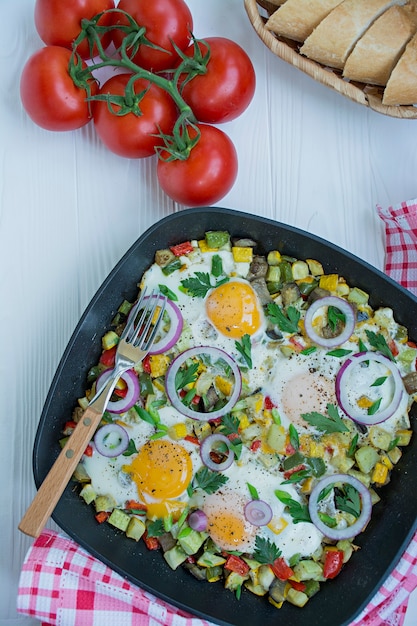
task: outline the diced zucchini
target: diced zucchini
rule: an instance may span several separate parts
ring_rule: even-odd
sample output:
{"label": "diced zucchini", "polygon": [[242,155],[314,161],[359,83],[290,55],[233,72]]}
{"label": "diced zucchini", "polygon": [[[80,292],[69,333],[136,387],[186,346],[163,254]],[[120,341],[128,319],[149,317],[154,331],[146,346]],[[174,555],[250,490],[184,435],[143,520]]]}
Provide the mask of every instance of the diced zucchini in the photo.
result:
{"label": "diced zucchini", "polygon": [[377,448],[386,451],[389,449],[392,439],[392,435],[388,432],[379,426],[374,425],[369,428],[369,439],[371,444]]}
{"label": "diced zucchini", "polygon": [[282,259],[281,253],[277,250],[273,250],[268,253],[267,257],[267,261],[268,265],[273,266],[278,266]]}
{"label": "diced zucchini", "polygon": [[137,541],[142,537],[146,529],[145,523],[137,517],[133,516],[130,520],[126,532],[126,536]]}
{"label": "diced zucchini", "polygon": [[301,560],[298,564],[294,566],[293,570],[295,575],[297,579],[304,581],[305,580],[321,580],[323,573],[323,569],[321,564],[310,559]]}
{"label": "diced zucchini", "polygon": [[266,440],[269,447],[277,452],[281,452],[285,449],[286,439],[286,432],[284,428],[280,425],[273,423],[269,427],[267,436]]}
{"label": "diced zucchini", "polygon": [[292,264],[292,272],[293,278],[294,280],[298,280],[306,278],[309,274],[309,268],[306,262],[302,261],[297,261]]}
{"label": "diced zucchini", "polygon": [[396,431],[395,437],[397,441],[397,445],[400,446],[405,446],[409,445],[411,440],[412,434],[412,430],[407,430],[404,429]]}
{"label": "diced zucchini", "polygon": [[367,304],[369,299],[369,294],[368,294],[362,290],[356,287],[355,287],[350,290],[347,300],[349,301],[359,305],[362,304]]}
{"label": "diced zucchini", "polygon": [[191,555],[196,553],[204,542],[207,537],[207,534],[190,529],[190,531],[184,535],[180,533],[178,537],[178,543],[187,555]]}
{"label": "diced zucchini", "polygon": [[229,243],[230,239],[229,233],[225,231],[209,231],[205,233],[205,239],[206,243],[209,248],[220,248]]}
{"label": "diced zucchini", "polygon": [[79,463],[76,468],[73,474],[73,479],[80,483],[89,483],[91,479],[82,463]]}
{"label": "diced zucchini", "polygon": [[305,606],[309,599],[309,597],[306,593],[297,590],[292,587],[288,591],[287,598],[286,596],[287,601],[296,606],[301,608]]}
{"label": "diced zucchini", "polygon": [[249,577],[248,575],[244,576],[241,575],[235,572],[231,571],[227,576],[225,580],[225,588],[231,591],[236,591]]}
{"label": "diced zucchini", "polygon": [[179,545],[175,545],[174,547],[164,553],[164,557],[169,566],[174,570],[186,560],[188,555],[184,551]]}
{"label": "diced zucchini", "polygon": [[395,447],[388,451],[388,455],[391,461],[394,465],[399,461],[402,455],[401,449],[397,446],[395,446]]}
{"label": "diced zucchini", "polygon": [[116,502],[114,498],[110,495],[100,495],[94,501],[96,512],[109,512],[113,510],[116,506]]}
{"label": "diced zucchini", "polygon": [[279,266],[277,265],[270,265],[267,272],[266,279],[267,282],[272,282],[279,283],[281,278],[281,270]]}
{"label": "diced zucchini", "polygon": [[341,473],[345,473],[352,468],[355,462],[353,458],[343,455],[345,454],[339,454],[341,455],[336,455],[332,457],[331,462]]}
{"label": "diced zucchini", "polygon": [[208,582],[216,582],[222,578],[223,574],[223,570],[222,566],[216,566],[212,567],[208,567],[206,570],[206,578]]}
{"label": "diced zucchini", "polygon": [[309,269],[311,274],[316,277],[321,275],[325,273],[324,272],[323,267],[321,263],[313,259],[306,259]]}
{"label": "diced zucchini", "polygon": [[255,583],[252,579],[248,579],[250,580],[245,581],[244,586],[252,593],[260,597],[266,595],[266,594],[268,590],[258,583]]}
{"label": "diced zucchini", "polygon": [[369,474],[372,470],[379,459],[379,455],[377,450],[372,446],[364,446],[355,451],[355,459],[358,466],[361,472],[365,474]]}
{"label": "diced zucchini", "polygon": [[275,578],[275,576],[271,569],[268,565],[260,565],[258,572],[258,581],[264,588],[269,589],[271,585]]}
{"label": "diced zucchini", "polygon": [[346,539],[342,540],[339,540],[336,545],[336,546],[338,550],[342,550],[344,554],[343,561],[345,563],[349,560],[352,555],[353,551],[353,549],[352,542]]}
{"label": "diced zucchini", "polygon": [[314,580],[309,580],[305,582],[306,587],[305,588],[304,593],[310,598],[316,594],[320,589],[320,584],[318,581]]}
{"label": "diced zucchini", "polygon": [[326,274],[328,275],[323,275],[320,277],[319,286],[322,289],[328,290],[330,292],[335,292],[337,288],[338,282],[338,274]]}
{"label": "diced zucchini", "polygon": [[197,564],[203,567],[214,567],[223,565],[227,561],[223,556],[207,551],[205,551],[200,557],[197,561]]}
{"label": "diced zucchini", "polygon": [[103,350],[108,350],[112,348],[118,344],[119,340],[119,336],[113,331],[108,331],[102,338],[102,346]]}
{"label": "diced zucchini", "polygon": [[127,530],[130,520],[130,515],[119,509],[115,508],[112,512],[110,516],[107,521],[113,526],[123,531]]}
{"label": "diced zucchini", "polygon": [[89,484],[85,484],[80,493],[80,496],[85,500],[86,504],[90,504],[96,499],[97,495],[90,482]]}
{"label": "diced zucchini", "polygon": [[371,480],[370,479],[370,475],[362,472],[352,469],[347,472],[347,473],[352,476],[353,476],[362,482],[365,486],[369,488]]}

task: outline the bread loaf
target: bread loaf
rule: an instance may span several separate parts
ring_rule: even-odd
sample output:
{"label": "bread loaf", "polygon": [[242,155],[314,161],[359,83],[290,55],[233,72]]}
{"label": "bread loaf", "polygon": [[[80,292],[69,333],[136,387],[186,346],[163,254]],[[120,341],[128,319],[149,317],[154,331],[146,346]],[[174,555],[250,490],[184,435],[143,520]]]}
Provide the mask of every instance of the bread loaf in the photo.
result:
{"label": "bread loaf", "polygon": [[385,105],[404,105],[417,103],[417,35],[415,35],[406,47],[406,49],[393,70],[385,88],[382,103]]}
{"label": "bread loaf", "polygon": [[406,105],[417,105],[417,0],[273,0],[276,10],[270,10],[270,16],[265,25],[266,29],[285,39],[294,41],[294,48],[298,53],[323,66],[333,68],[336,74],[342,74],[344,79],[362,85],[363,93],[378,93],[383,106]]}
{"label": "bread loaf", "polygon": [[282,36],[296,41],[303,42],[311,34],[314,29],[342,0],[316,0],[312,2],[311,0],[287,0],[278,10],[274,12],[265,25],[267,29],[278,33]]}
{"label": "bread loaf", "polygon": [[301,53],[325,65],[343,70],[346,59],[357,41],[369,27],[386,9],[396,4],[405,4],[405,0],[344,0],[322,21],[305,41],[300,50]]}
{"label": "bread loaf", "polygon": [[343,76],[351,80],[377,85],[386,85],[394,67],[404,50],[408,42],[417,31],[417,11],[411,9],[407,6],[395,6],[390,8],[377,19],[357,42],[352,52],[348,57],[343,70]]}

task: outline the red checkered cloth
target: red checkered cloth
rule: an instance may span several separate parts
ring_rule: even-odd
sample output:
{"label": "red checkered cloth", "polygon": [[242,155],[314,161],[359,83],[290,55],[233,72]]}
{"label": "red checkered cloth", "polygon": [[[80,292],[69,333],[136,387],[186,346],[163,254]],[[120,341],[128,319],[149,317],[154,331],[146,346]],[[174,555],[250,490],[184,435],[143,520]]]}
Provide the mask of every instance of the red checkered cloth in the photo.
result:
{"label": "red checkered cloth", "polygon": [[385,270],[388,275],[417,296],[417,198],[407,202],[403,202],[397,205],[384,208],[377,206],[378,213],[385,225],[386,247],[385,266]]}
{"label": "red checkered cloth", "polygon": [[[52,531],[45,531],[34,543],[28,552],[21,571],[17,602],[18,611],[41,620],[44,626],[140,626],[212,626],[209,622],[192,616],[166,603],[127,581],[81,548],[71,540]],[[417,294],[417,199],[386,209],[377,206],[378,213],[385,224],[386,244],[385,272],[402,285]],[[417,532],[399,563],[367,607],[350,626],[403,626],[409,595],[417,586]]]}

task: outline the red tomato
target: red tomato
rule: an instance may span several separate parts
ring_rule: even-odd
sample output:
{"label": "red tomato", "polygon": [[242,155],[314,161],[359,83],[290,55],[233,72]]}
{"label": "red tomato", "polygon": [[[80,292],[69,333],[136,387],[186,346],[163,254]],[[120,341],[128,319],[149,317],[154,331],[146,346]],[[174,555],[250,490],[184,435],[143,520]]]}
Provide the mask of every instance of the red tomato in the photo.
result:
{"label": "red tomato", "polygon": [[[77,38],[81,30],[81,22],[82,18],[91,19],[97,14],[109,9],[113,9],[115,5],[114,0],[36,0],[35,9],[35,25],[39,35],[45,44],[63,46],[71,49],[73,41]],[[89,45],[85,39],[76,49],[82,58],[90,58]],[[99,20],[100,25],[110,25],[113,18],[112,14],[108,13]],[[111,40],[111,32],[104,34],[101,40],[104,48],[108,46]],[[98,54],[95,46],[93,54]]]}
{"label": "red tomato", "polygon": [[[222,131],[214,126],[198,124],[201,134],[200,140],[191,151],[187,159],[166,161],[168,154],[163,151],[157,165],[157,176],[162,189],[173,199],[179,203],[190,206],[208,206],[220,200],[232,187],[236,179],[238,166],[236,150],[230,138]],[[196,137],[196,131],[191,127],[189,133],[191,138]]]}
{"label": "red tomato", "polygon": [[[131,15],[139,25],[146,28],[145,36],[152,43],[169,52],[161,51],[142,44],[133,58],[134,62],[144,68],[155,71],[165,70],[177,66],[179,57],[173,46],[172,41],[181,50],[186,50],[190,42],[193,25],[192,15],[184,0],[120,0],[117,8],[123,10]],[[121,30],[115,30],[113,36],[116,47],[120,46],[125,35]],[[114,24],[128,24],[127,19],[122,15],[115,13]]]}
{"label": "red tomato", "polygon": [[[95,128],[99,137],[110,150],[120,156],[128,158],[141,158],[155,155],[155,145],[162,145],[163,140],[153,135],[161,131],[166,134],[170,134],[177,118],[177,109],[171,97],[159,87],[143,79],[136,79],[133,90],[138,94],[145,90],[147,90],[140,102],[135,104],[132,111],[124,115],[115,115],[122,108],[117,104],[110,105],[115,112],[110,111],[107,101],[95,101],[93,111]],[[132,76],[131,74],[119,74],[110,78],[100,89],[99,94],[124,95],[126,86]]]}
{"label": "red tomato", "polygon": [[[199,121],[211,123],[218,123],[231,121],[241,114],[248,106],[254,95],[256,83],[255,71],[248,55],[238,44],[228,39],[220,37],[209,37],[204,40],[210,45],[210,58],[207,65],[205,74],[197,75],[184,85],[182,93],[185,100],[190,106]],[[207,46],[199,40],[198,44],[203,56],[207,53]],[[184,53],[192,58],[194,54],[194,44]]]}
{"label": "red tomato", "polygon": [[[38,125],[48,130],[55,131],[65,131],[78,129],[88,123],[91,118],[90,107],[86,100],[88,95],[87,90],[76,86],[70,76],[68,68],[71,55],[71,51],[65,48],[57,46],[47,46],[34,53],[25,64],[20,81],[20,94],[23,105],[30,118]],[[97,90],[96,82],[90,81],[91,95],[95,94]],[[88,68],[83,61],[82,68]]]}

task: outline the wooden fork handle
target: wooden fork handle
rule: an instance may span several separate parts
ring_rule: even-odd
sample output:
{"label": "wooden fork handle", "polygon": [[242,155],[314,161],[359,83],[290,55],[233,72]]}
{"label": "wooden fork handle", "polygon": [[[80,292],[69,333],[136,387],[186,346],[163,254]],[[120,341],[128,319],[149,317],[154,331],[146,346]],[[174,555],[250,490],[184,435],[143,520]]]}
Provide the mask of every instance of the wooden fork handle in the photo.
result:
{"label": "wooden fork handle", "polygon": [[85,450],[99,425],[103,413],[92,406],[88,406],[84,413],[40,487],[22,519],[18,527],[23,533],[33,537],[38,537],[52,513],[61,496],[72,476]]}

